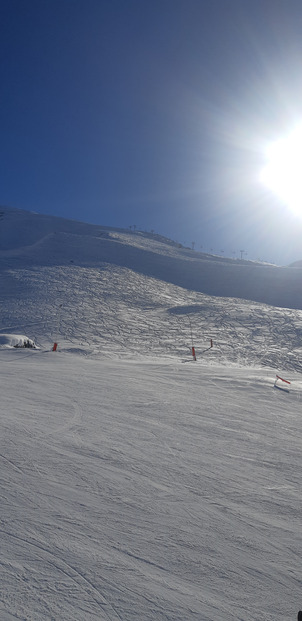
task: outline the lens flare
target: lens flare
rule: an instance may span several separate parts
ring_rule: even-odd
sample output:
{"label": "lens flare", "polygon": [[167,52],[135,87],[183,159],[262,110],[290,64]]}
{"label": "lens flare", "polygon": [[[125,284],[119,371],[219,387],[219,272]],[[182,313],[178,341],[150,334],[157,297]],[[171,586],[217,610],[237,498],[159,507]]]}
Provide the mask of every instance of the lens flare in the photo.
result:
{"label": "lens flare", "polygon": [[302,217],[302,124],[285,138],[278,140],[270,145],[267,151],[267,163],[262,171],[261,176],[262,182],[280,198],[293,212]]}

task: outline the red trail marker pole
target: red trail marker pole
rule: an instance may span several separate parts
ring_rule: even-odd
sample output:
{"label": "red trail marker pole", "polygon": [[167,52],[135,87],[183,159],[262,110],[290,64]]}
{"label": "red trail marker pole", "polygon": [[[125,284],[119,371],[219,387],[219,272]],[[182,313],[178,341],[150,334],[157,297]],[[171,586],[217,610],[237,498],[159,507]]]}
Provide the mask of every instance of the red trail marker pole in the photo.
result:
{"label": "red trail marker pole", "polygon": [[193,338],[192,325],[189,317],[190,330],[191,334],[191,341],[192,345],[191,349],[194,362],[195,360],[196,362],[196,355],[195,348],[193,344]]}
{"label": "red trail marker pole", "polygon": [[276,375],[276,381],[279,380],[280,380],[288,384],[291,384],[291,382],[280,377],[281,376]]}
{"label": "red trail marker pole", "polygon": [[[285,387],[284,384],[288,385],[289,387],[291,384],[291,382],[282,378],[278,375],[276,375],[276,378],[274,383],[274,387],[285,392],[289,393],[289,388]],[[281,385],[278,385],[277,383],[278,381],[282,382]]]}

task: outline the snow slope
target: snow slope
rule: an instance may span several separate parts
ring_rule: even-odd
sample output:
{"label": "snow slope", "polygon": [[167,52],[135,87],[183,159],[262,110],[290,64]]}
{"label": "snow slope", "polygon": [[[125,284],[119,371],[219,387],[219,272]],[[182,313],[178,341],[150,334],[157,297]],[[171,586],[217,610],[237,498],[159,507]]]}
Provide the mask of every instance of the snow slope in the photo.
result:
{"label": "snow slope", "polygon": [[[54,340],[59,341],[61,348],[75,348],[108,356],[167,356],[179,359],[188,353],[191,346],[191,329],[198,354],[215,361],[276,366],[280,369],[301,369],[302,305],[301,269],[270,266],[238,261],[223,260],[180,248],[172,242],[150,234],[120,231],[18,211],[2,209],[1,234],[7,240],[5,249],[0,250],[1,270],[1,333],[22,332],[42,346],[50,346]],[[212,352],[207,351],[211,337],[216,345]],[[271,301],[270,305],[258,301]]]}
{"label": "snow slope", "polygon": [[163,238],[146,233],[111,230],[96,226],[19,211],[8,211],[2,208],[0,212],[0,249],[0,255],[2,266],[8,270],[23,267],[29,269],[37,265],[50,268],[54,271],[56,267],[68,266],[95,268],[103,267],[113,269],[125,268],[145,277],[151,277],[187,289],[215,296],[242,298],[282,307],[302,309],[301,267],[282,267],[228,259],[223,259],[181,248]]}
{"label": "snow slope", "polygon": [[[222,261],[193,253],[157,236],[107,229],[2,209],[2,216],[1,275],[1,343],[8,344],[6,335],[23,334],[41,347],[37,350],[0,347],[1,382],[0,491],[1,498],[0,619],[78,621],[86,620],[199,621],[291,621],[302,607],[301,582],[301,349],[300,270]],[[291,381],[288,393],[274,388],[276,373]],[[259,302],[262,294],[279,301],[278,307]],[[191,328],[197,353],[196,364],[190,355]],[[266,269],[272,274],[272,290],[265,292]],[[286,277],[286,296],[281,285],[283,274],[296,274]],[[55,339],[59,344],[59,352],[50,351]],[[292,303],[282,309],[284,296]],[[261,285],[256,298],[256,275]],[[245,274],[238,282],[238,267]],[[239,291],[239,281],[246,285]]]}

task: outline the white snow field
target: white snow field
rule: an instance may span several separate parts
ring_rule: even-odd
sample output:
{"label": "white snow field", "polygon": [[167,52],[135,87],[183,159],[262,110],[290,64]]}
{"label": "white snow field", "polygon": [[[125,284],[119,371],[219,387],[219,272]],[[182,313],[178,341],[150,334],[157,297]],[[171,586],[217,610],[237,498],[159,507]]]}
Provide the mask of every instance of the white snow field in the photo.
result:
{"label": "white snow field", "polygon": [[[269,266],[221,259],[196,253],[152,234],[109,229],[3,208],[0,212],[0,363],[1,367],[0,504],[1,553],[0,558],[0,620],[111,621],[286,621],[295,620],[302,603],[301,535],[302,331],[301,268]],[[30,340],[38,349],[14,347],[17,339]],[[191,358],[192,335],[198,361]],[[276,374],[292,383],[276,381]],[[54,341],[59,349],[51,352]]]}

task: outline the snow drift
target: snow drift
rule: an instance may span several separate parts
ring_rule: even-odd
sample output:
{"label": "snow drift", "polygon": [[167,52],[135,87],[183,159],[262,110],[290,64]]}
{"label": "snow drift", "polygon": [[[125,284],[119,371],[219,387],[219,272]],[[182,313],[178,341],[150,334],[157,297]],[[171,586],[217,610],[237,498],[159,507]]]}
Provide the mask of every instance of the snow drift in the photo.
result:
{"label": "snow drift", "polygon": [[33,340],[24,335],[6,334],[0,334],[0,347],[15,348],[37,348]]}

